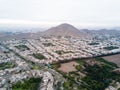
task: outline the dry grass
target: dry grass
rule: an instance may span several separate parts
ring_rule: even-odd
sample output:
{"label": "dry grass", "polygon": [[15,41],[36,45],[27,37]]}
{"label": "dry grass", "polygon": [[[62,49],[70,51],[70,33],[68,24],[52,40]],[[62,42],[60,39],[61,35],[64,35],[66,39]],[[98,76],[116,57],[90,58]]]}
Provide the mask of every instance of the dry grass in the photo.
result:
{"label": "dry grass", "polygon": [[103,57],[104,59],[114,63],[118,65],[119,68],[120,66],[120,54],[115,55],[107,56]]}
{"label": "dry grass", "polygon": [[77,62],[73,61],[70,62],[61,64],[61,67],[57,69],[63,72],[68,73],[72,71],[77,71],[75,67],[77,65],[79,65]]}

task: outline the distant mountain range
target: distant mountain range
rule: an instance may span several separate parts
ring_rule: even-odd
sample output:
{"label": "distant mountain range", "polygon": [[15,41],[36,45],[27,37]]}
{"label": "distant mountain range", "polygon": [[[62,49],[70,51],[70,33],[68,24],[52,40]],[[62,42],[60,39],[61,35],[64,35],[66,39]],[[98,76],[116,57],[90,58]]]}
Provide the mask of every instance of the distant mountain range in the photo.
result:
{"label": "distant mountain range", "polygon": [[92,36],[97,35],[120,35],[120,30],[115,30],[117,29],[113,30],[114,29],[110,30],[106,29],[94,30],[83,29],[82,31],[81,29],[82,32],[87,33],[90,35],[94,35]]}
{"label": "distant mountain range", "polygon": [[114,36],[120,35],[120,29],[119,31],[117,27],[117,30],[112,30],[114,29],[110,30],[104,29],[96,30],[82,29],[80,30],[73,26],[69,24],[65,23],[60,25],[59,25],[55,27],[53,27],[47,30],[43,31],[39,31],[36,33],[37,32],[32,33],[34,32],[29,33],[31,32],[25,33],[19,32],[15,33],[11,33],[9,30],[5,32],[0,32],[0,40],[4,40],[17,39],[27,38],[29,39],[33,38],[31,39],[37,38],[41,36],[65,36],[80,37],[91,37],[97,35],[116,35]]}
{"label": "distant mountain range", "polygon": [[84,29],[80,29],[80,30],[73,26],[69,24],[65,23],[60,25],[59,25],[55,27],[53,27],[43,32],[39,32],[42,34],[40,35],[52,36],[50,35],[55,36],[65,36],[80,37],[91,37],[97,35],[120,35],[120,31],[117,27],[117,29],[104,29],[94,30]]}

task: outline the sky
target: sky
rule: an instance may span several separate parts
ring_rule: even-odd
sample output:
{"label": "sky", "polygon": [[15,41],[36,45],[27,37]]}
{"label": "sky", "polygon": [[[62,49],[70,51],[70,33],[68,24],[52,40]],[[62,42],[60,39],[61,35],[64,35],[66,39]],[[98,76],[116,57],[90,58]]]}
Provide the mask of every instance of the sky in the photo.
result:
{"label": "sky", "polygon": [[112,26],[116,27],[120,25],[120,0],[0,0],[0,24],[16,24],[41,25],[56,25],[62,23],[69,23],[77,26],[84,27],[90,27],[88,26],[95,27],[108,27]]}

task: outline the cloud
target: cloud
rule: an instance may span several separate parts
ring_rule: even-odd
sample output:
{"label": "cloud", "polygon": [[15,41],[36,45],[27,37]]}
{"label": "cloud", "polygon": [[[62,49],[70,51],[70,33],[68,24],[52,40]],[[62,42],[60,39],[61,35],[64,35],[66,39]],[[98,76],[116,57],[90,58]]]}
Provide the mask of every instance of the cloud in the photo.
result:
{"label": "cloud", "polygon": [[85,25],[119,25],[120,21],[120,11],[119,13],[120,7],[120,0],[0,0],[0,23],[26,23],[30,24],[45,23],[53,24],[57,23],[66,22],[75,24],[78,23],[83,25],[87,24]]}

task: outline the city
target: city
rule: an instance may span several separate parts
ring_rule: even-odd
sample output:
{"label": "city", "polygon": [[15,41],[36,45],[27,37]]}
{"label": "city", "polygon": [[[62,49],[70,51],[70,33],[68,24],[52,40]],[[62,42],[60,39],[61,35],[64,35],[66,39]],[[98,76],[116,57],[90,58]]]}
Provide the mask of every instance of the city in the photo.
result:
{"label": "city", "polygon": [[120,90],[120,0],[0,0],[0,90]]}
{"label": "city", "polygon": [[[89,87],[86,82],[82,79],[88,75],[85,70],[89,65],[89,68],[96,65],[99,66],[104,65],[104,64],[115,73],[118,74],[114,77],[116,78],[116,76],[118,80],[114,79],[112,80],[110,79],[111,84],[110,82],[107,86],[109,87],[103,86],[103,88],[106,87],[106,89],[104,90],[109,90],[109,88],[116,88],[118,89],[120,85],[119,80],[120,82],[120,78],[118,78],[120,75],[120,62],[115,60],[110,63],[108,58],[108,62],[101,59],[106,59],[107,56],[115,55],[119,55],[115,57],[115,58],[119,57],[120,49],[120,37],[116,37],[111,35],[104,35],[100,34],[102,35],[94,35],[94,36],[90,38],[86,37],[80,38],[82,37],[62,36],[51,36],[53,35],[47,36],[40,36],[39,38],[35,39],[16,39],[1,41],[0,44],[0,84],[1,90],[6,90],[10,89],[17,90],[18,87],[13,85],[19,82],[29,79],[34,78],[41,80],[35,85],[39,84],[38,85],[37,87],[41,90],[69,90],[73,89],[75,90],[79,90],[79,88],[83,89],[87,88],[87,90],[91,90],[95,88],[93,85],[93,87]],[[78,85],[75,85],[70,88],[72,89],[69,89],[67,85],[71,84],[70,83],[68,78],[73,77],[71,76],[64,76],[69,74],[78,77],[79,81],[78,82],[77,77],[74,82],[78,83]],[[101,87],[97,87],[95,90],[99,89]],[[19,86],[20,90],[22,90],[21,86],[20,88]],[[61,25],[65,25],[67,24],[63,24]],[[27,87],[26,90],[28,90]],[[83,63],[85,64],[80,64]]]}

